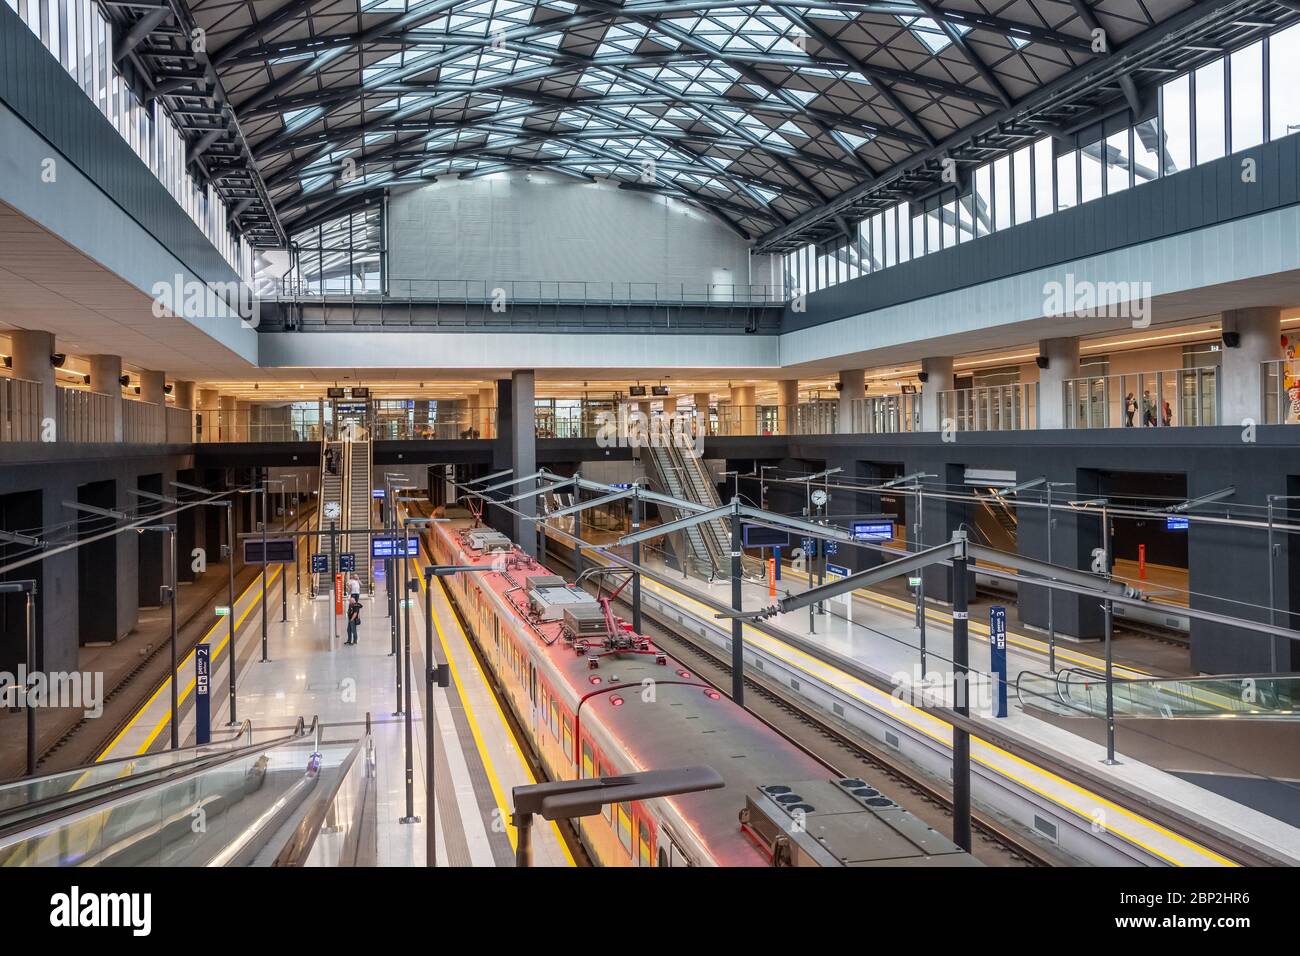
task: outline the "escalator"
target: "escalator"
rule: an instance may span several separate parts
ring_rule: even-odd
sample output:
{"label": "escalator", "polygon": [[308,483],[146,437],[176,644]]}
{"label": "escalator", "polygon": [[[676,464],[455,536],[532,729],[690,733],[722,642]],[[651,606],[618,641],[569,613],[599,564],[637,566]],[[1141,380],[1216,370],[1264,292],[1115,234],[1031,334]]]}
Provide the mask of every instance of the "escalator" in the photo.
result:
{"label": "escalator", "polygon": [[362,865],[373,862],[376,831],[374,753],[368,722],[365,733],[357,740],[323,741],[318,720],[307,727],[300,718],[291,734],[252,744],[242,737],[209,747],[178,750],[22,781],[0,790],[0,866],[243,866]]}
{"label": "escalator", "polygon": [[[337,526],[342,525],[342,516],[346,514],[344,471],[344,442],[324,440],[321,445],[320,468],[320,497],[317,512],[317,530],[323,533],[319,545],[323,551],[328,551],[332,545],[325,533],[329,531],[331,523]],[[332,588],[332,580],[326,572],[313,575],[313,595]],[[331,519],[327,515],[331,505],[338,505],[339,519]],[[341,550],[345,545],[341,537],[337,543]],[[328,463],[333,462],[332,469]]]}

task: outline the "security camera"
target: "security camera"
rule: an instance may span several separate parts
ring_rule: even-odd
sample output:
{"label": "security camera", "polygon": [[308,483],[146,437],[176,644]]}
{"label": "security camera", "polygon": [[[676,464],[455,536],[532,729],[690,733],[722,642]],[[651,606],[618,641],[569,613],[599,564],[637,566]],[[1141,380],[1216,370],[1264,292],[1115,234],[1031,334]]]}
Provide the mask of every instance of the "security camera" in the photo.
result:
{"label": "security camera", "polygon": [[929,381],[929,373],[925,371],[921,371],[917,373],[918,380],[923,384]]}
{"label": "security camera", "polygon": [[1048,356],[1042,355],[1038,355],[1035,359],[1035,363],[1039,369],[1048,369],[1050,364]]}

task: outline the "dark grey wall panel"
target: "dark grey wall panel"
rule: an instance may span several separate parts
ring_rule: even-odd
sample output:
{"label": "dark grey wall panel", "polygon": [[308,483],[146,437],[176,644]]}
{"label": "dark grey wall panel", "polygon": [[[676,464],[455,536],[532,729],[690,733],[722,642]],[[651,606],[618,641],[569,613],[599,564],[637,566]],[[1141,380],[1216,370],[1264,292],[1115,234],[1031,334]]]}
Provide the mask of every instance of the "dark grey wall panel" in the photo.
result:
{"label": "dark grey wall panel", "polygon": [[0,4],[0,99],[71,164],[98,185],[105,195],[204,282],[232,282],[238,278],[224,258],[77,84],[7,4]]}
{"label": "dark grey wall panel", "polygon": [[[1300,133],[1198,167],[877,272],[809,295],[805,312],[784,311],[782,332],[789,332],[1024,273],[1300,203]],[[1242,161],[1247,157],[1256,160],[1256,182],[1242,182]]]}

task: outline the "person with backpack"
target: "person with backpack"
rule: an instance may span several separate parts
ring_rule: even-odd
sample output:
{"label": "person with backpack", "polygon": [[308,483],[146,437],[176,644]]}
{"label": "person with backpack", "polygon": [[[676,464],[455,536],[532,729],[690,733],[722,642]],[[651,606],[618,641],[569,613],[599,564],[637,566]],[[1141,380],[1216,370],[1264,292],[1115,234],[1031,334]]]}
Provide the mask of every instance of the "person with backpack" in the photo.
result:
{"label": "person with backpack", "polygon": [[344,644],[353,645],[358,643],[361,606],[359,596],[353,595],[348,607],[347,620],[347,639]]}

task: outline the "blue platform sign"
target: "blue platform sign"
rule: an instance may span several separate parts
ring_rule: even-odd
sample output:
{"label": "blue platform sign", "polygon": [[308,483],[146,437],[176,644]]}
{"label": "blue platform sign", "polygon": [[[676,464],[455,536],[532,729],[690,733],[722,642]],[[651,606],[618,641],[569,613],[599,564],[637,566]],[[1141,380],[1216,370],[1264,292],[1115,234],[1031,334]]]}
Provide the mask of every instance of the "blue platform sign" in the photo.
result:
{"label": "blue platform sign", "polygon": [[329,555],[325,553],[315,553],[311,555],[311,573],[316,574],[325,574],[329,572]]}
{"label": "blue platform sign", "polygon": [[1007,717],[1007,676],[1006,609],[1001,606],[990,607],[990,652],[991,668],[995,681],[995,694],[994,716],[1001,718]]}
{"label": "blue platform sign", "polygon": [[205,642],[197,645],[195,649],[195,704],[194,704],[196,744],[202,745],[210,743],[211,724],[210,717],[210,685],[211,681],[210,666],[210,645]]}
{"label": "blue platform sign", "polygon": [[419,536],[408,536],[404,550],[402,538],[376,537],[371,538],[371,558],[378,560],[405,557],[419,557]]}
{"label": "blue platform sign", "polygon": [[1189,530],[1190,519],[1185,516],[1166,516],[1166,530]]}
{"label": "blue platform sign", "polygon": [[346,573],[350,573],[355,571],[355,555],[351,552],[340,552],[338,555],[339,571]]}
{"label": "blue platform sign", "polygon": [[818,555],[818,543],[819,539],[812,537],[803,537],[801,540],[801,547],[806,558],[816,558]]}
{"label": "blue platform sign", "polygon": [[837,555],[838,549],[838,541],[828,539],[823,542],[823,554],[828,557]]}
{"label": "blue platform sign", "polygon": [[852,523],[852,533],[855,539],[869,541],[891,541],[894,535],[894,523],[890,521],[860,521]]}

